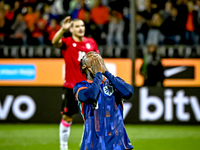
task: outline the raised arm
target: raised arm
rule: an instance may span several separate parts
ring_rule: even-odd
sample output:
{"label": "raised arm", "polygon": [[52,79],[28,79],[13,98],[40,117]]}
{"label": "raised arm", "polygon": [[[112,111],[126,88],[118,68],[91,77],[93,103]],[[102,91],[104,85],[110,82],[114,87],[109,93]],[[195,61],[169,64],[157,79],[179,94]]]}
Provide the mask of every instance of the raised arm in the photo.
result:
{"label": "raised arm", "polygon": [[63,21],[62,26],[58,32],[56,33],[52,41],[52,43],[55,47],[60,48],[61,48],[62,44],[63,44],[61,39],[66,30],[68,30],[70,27],[72,23],[71,18],[72,17],[66,17]]}
{"label": "raised arm", "polygon": [[104,74],[109,80],[117,91],[123,98],[128,99],[132,96],[133,92],[133,87],[129,84],[122,80],[121,78],[113,76],[110,72],[106,71]]}

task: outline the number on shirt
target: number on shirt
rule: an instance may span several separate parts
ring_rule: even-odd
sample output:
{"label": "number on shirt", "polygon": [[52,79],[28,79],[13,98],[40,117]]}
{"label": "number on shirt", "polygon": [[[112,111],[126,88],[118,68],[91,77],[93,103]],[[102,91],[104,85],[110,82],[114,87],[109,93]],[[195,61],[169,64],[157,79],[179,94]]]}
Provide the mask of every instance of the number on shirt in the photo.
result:
{"label": "number on shirt", "polygon": [[78,61],[81,61],[82,57],[87,53],[80,51],[78,53]]}

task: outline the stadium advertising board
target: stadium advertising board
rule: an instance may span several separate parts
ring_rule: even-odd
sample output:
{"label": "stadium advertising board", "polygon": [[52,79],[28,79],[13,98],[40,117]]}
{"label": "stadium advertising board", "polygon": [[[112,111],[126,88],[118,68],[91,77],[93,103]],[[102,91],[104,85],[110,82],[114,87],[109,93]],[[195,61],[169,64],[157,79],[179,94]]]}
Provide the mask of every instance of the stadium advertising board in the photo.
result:
{"label": "stadium advertising board", "polygon": [[141,87],[143,88],[139,88],[139,117],[140,121],[159,121],[160,118],[166,122],[172,122],[176,120],[182,122],[188,122],[192,121],[200,122],[200,105],[199,100],[197,96],[198,90],[192,89],[175,89],[169,88],[163,89],[158,92],[154,92],[153,89],[151,89],[147,87]]}
{"label": "stadium advertising board", "polygon": [[[0,86],[62,86],[64,82],[64,74],[65,70],[64,60],[62,59],[1,59],[0,62]],[[132,60],[130,59],[105,59],[105,62],[108,69],[111,73],[122,78],[127,82],[131,84],[132,84]]]}
{"label": "stadium advertising board", "polygon": [[[61,117],[60,110],[62,101],[61,98],[62,92],[63,92],[61,87],[0,87],[1,94],[0,95],[0,122],[6,122],[4,123],[11,122],[17,122],[38,123],[57,123],[59,122]],[[127,102],[123,104],[125,109],[124,113],[124,117],[125,119],[130,110],[132,105],[130,102],[128,104]],[[83,120],[80,114],[76,114],[74,118],[74,122],[77,123],[83,123]]]}
{"label": "stadium advertising board", "polygon": [[200,59],[170,59],[166,58],[161,60],[162,65],[164,69],[165,78],[163,82],[163,87],[143,87],[144,83],[144,77],[140,74],[140,70],[142,66],[143,60],[141,59],[135,59],[135,86],[138,87],[135,93],[136,93],[135,97],[138,101],[138,119],[137,117],[138,122],[148,122],[179,123],[200,123],[200,95],[199,91],[200,83]]}
{"label": "stadium advertising board", "polygon": [[1,94],[0,95],[0,122],[18,122],[45,123],[55,123],[60,121],[61,96],[62,92],[62,88],[60,87],[0,87]]}
{"label": "stadium advertising board", "polygon": [[[130,100],[124,102],[124,118],[125,123],[144,124],[148,123],[155,124],[200,124],[200,99],[199,101],[200,94],[199,92],[200,88],[167,88],[145,87],[135,87],[134,94]],[[3,123],[13,122],[36,123],[59,123],[61,116],[60,114],[62,89],[61,87],[0,87],[1,94],[0,95],[0,122]],[[74,116],[74,123],[83,123],[83,120],[80,114]]]}
{"label": "stadium advertising board", "polygon": [[200,94],[199,92],[200,88],[173,88],[143,87],[137,88],[137,86],[134,90],[134,94],[131,100],[129,101],[132,103],[132,107],[127,115],[126,120],[125,118],[125,123],[154,124],[200,124]]}
{"label": "stadium advertising board", "polygon": [[[163,81],[168,84],[165,84],[164,87],[148,87],[142,86],[142,77],[139,72],[142,63],[142,59],[137,59],[135,65],[135,83],[137,85],[134,89],[134,94],[130,100],[124,102],[124,118],[125,123],[144,124],[200,124],[200,87],[198,87],[199,73],[198,75],[200,62],[196,59],[185,59],[181,60],[177,59],[163,59],[162,62],[165,69],[172,71],[167,73],[168,77]],[[59,63],[53,67],[62,66],[56,69],[60,72],[61,80],[63,82],[63,66],[64,62],[60,59],[55,59],[54,63],[41,61],[45,64],[38,65],[34,59],[33,63],[25,61],[26,65],[18,63],[13,70],[17,70],[10,73],[11,74],[10,78],[16,82],[18,86],[0,86],[0,122],[21,122],[44,123],[59,123],[60,119],[61,98],[62,90],[62,83],[58,86],[50,86],[49,84],[42,82],[39,87],[33,84],[26,86],[22,82],[28,82],[29,84],[38,78],[38,73],[37,69],[41,69],[41,71],[48,74],[45,75],[53,73],[56,77],[58,73],[50,69],[44,71],[45,67],[49,68],[49,64],[51,65]],[[113,62],[115,61],[107,59],[106,62],[114,75],[124,76],[121,74],[127,74],[127,69],[123,67],[129,63],[125,64],[123,59],[122,62],[118,61],[119,64]],[[74,123],[83,123],[83,121],[80,114],[75,116]],[[6,67],[11,70],[9,65],[13,63],[7,63],[8,66],[3,66],[4,72]],[[186,81],[187,85],[184,84],[180,85],[180,81],[184,82]],[[4,82],[9,81],[4,75]],[[51,74],[48,81],[53,80]],[[28,76],[24,80],[20,79],[25,76]],[[20,80],[21,85],[16,81]],[[174,82],[175,81],[173,86],[169,86]],[[43,65],[43,69],[39,67]],[[118,68],[121,68],[120,73]],[[173,76],[169,76],[170,73]],[[17,74],[16,76],[12,74]]]}
{"label": "stadium advertising board", "polygon": [[[164,71],[165,79],[163,82],[163,86],[166,87],[200,87],[200,59],[176,59],[166,58],[161,60],[162,66],[164,67]],[[144,60],[139,58],[135,60],[135,86],[139,87],[143,86],[144,82],[144,77],[140,74],[140,70],[142,66],[143,61]]]}

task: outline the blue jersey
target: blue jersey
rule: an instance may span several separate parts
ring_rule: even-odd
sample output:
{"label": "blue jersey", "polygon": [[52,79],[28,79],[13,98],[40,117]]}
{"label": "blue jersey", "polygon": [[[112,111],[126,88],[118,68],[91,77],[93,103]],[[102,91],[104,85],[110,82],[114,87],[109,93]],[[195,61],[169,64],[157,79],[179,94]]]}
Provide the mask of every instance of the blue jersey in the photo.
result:
{"label": "blue jersey", "polygon": [[125,82],[119,77],[115,77],[107,71],[103,74],[107,77],[102,81],[102,73],[97,73],[94,78],[93,82],[85,81],[76,84],[74,88],[74,92],[79,103],[80,108],[83,118],[85,122],[84,129],[84,133],[82,141],[81,150],[117,150],[132,149],[133,147],[127,135],[123,121],[123,105],[122,98],[129,99],[133,92],[133,87]]}

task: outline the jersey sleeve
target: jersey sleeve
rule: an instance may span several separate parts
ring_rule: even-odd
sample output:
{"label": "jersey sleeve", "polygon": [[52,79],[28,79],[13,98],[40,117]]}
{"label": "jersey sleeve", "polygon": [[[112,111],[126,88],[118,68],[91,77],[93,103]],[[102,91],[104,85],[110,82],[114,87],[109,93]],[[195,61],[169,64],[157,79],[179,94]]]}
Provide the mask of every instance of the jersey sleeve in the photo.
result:
{"label": "jersey sleeve", "polygon": [[92,38],[94,45],[94,51],[98,53],[99,53],[98,47],[96,41],[93,39]]}
{"label": "jersey sleeve", "polygon": [[73,89],[73,92],[77,101],[79,101],[78,96],[79,91],[85,89],[87,89],[87,86],[84,82],[80,82],[76,84]]}
{"label": "jersey sleeve", "polygon": [[67,38],[61,38],[62,42],[62,45],[60,49],[62,50],[66,50],[67,46]]}
{"label": "jersey sleeve", "polygon": [[107,77],[117,91],[121,96],[121,97],[126,99],[130,99],[131,95],[132,97],[133,91],[133,87],[129,84],[127,83],[119,77],[117,77],[113,76],[110,72],[106,71],[104,75]]}
{"label": "jersey sleeve", "polygon": [[76,97],[77,100],[85,103],[92,103],[97,100],[95,99],[97,98],[99,93],[100,87],[102,80],[102,73],[98,72],[97,74],[96,72],[93,82],[89,85],[90,84],[86,85],[86,86],[80,83],[75,85],[74,89],[74,93]]}

